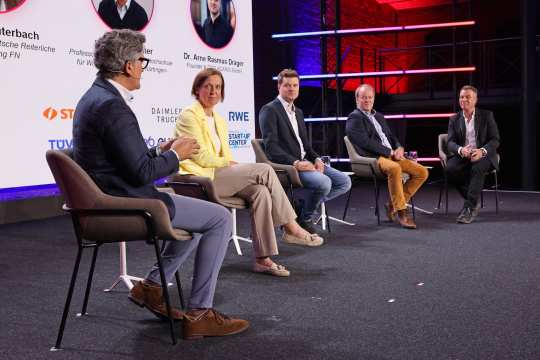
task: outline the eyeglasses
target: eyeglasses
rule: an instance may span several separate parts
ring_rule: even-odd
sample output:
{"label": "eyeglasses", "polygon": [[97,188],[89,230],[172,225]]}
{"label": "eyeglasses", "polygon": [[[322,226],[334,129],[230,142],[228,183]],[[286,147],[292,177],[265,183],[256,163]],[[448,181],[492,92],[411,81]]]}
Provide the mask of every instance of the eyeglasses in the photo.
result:
{"label": "eyeglasses", "polygon": [[141,62],[141,66],[143,70],[146,69],[149,64],[150,60],[150,59],[142,57],[138,58],[137,60]]}

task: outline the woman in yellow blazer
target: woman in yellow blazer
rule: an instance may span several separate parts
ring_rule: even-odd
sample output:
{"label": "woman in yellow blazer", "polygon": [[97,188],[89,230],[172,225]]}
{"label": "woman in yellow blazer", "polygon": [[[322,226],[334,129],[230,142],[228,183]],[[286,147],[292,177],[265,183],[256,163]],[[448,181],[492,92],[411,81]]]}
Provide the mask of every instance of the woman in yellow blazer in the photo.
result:
{"label": "woman in yellow blazer", "polygon": [[283,241],[290,243],[308,246],[320,246],[324,240],[316,234],[310,234],[300,227],[296,221],[296,215],[273,169],[268,164],[239,164],[233,160],[228,141],[228,129],[226,121],[213,108],[224,98],[225,86],[223,76],[217,69],[207,68],[198,73],[194,80],[191,93],[197,99],[192,105],[184,109],[177,120],[174,137],[185,136],[194,138],[200,146],[199,152],[190,159],[180,161],[180,173],[212,178],[217,194],[224,197],[237,196],[243,198],[250,204],[253,244],[255,257],[253,267],[254,272],[265,273],[277,276],[289,276],[289,272],[284,266],[274,263],[270,257],[278,254],[277,244],[274,226],[283,225],[284,231]]}

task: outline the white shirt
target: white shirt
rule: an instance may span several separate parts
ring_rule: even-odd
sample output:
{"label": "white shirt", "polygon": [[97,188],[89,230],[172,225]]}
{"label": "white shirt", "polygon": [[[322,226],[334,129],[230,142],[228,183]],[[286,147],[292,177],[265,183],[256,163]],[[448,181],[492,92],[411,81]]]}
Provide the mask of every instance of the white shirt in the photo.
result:
{"label": "white shirt", "polygon": [[0,0],[0,12],[3,12],[7,10],[6,7],[5,1],[4,0]]}
{"label": "white shirt", "polygon": [[296,117],[294,104],[293,103],[289,103],[286,101],[280,96],[277,96],[278,100],[280,101],[284,108],[286,112],[293,129],[297,140],[300,146],[301,154],[301,159],[304,159],[306,153],[301,139],[299,135],[299,131],[298,124]]}
{"label": "white shirt", "polygon": [[207,115],[206,117],[208,126],[210,130],[210,134],[216,150],[216,154],[219,154],[221,150],[221,142],[219,136],[218,136],[215,124],[215,120],[213,116],[209,116]]}
{"label": "white shirt", "polygon": [[127,12],[130,6],[131,2],[131,0],[127,0],[126,4],[123,6],[118,6],[117,4],[117,9],[120,19],[121,17],[122,21]]}
{"label": "white shirt", "polygon": [[371,112],[361,110],[370,120],[375,128],[378,134],[381,139],[383,145],[391,150],[392,150],[391,144],[390,143],[381,126],[375,117],[376,111],[372,109]]}
{"label": "white shirt", "polygon": [[111,79],[107,79],[119,92],[122,97],[128,106],[131,108],[131,105],[134,98],[132,92],[119,83]]}
{"label": "white shirt", "polygon": [[463,115],[466,131],[466,146],[470,145],[472,149],[476,149],[477,147],[476,141],[475,124],[475,110],[472,114],[471,118],[468,121],[464,112]]}

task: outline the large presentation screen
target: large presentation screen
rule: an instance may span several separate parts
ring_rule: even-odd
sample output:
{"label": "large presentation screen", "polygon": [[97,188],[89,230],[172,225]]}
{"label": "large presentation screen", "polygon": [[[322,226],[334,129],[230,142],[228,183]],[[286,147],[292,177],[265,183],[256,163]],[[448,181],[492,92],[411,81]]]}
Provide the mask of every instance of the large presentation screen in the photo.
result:
{"label": "large presentation screen", "polygon": [[192,104],[191,87],[195,74],[205,67],[215,67],[223,73],[226,85],[226,97],[215,109],[229,122],[229,142],[236,160],[243,162],[253,162],[250,140],[254,135],[254,113],[252,19],[251,1],[241,0],[0,0],[0,189],[55,183],[45,161],[45,152],[49,149],[64,149],[72,147],[72,120],[77,102],[95,79],[96,69],[93,65],[93,48],[95,40],[112,28],[129,28],[140,31],[147,36],[145,56],[151,60],[141,79],[141,89],[134,92],[133,109],[138,119],[144,137],[149,147],[172,136],[175,122],[182,108]]}

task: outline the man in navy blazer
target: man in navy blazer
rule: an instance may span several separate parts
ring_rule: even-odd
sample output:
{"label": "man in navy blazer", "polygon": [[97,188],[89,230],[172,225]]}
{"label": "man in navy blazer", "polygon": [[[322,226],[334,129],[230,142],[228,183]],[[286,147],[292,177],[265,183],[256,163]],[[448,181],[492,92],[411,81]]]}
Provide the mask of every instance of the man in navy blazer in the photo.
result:
{"label": "man in navy blazer", "polygon": [[[375,97],[374,89],[369,84],[363,84],[356,89],[355,94],[357,108],[349,115],[346,125],[346,134],[360,156],[377,158],[377,163],[380,169],[388,178],[388,188],[390,196],[390,202],[385,205],[387,215],[389,220],[398,222],[402,227],[412,229],[416,228],[415,221],[408,215],[407,204],[410,199],[418,190],[428,177],[428,172],[426,168],[416,162],[405,158],[403,146],[399,142],[396,136],[392,133],[385,120],[383,115],[373,109]],[[409,179],[403,184],[402,173],[409,173]]]}
{"label": "man in navy blazer", "polygon": [[459,103],[462,110],[450,118],[448,128],[448,145],[449,157],[447,163],[446,171],[449,179],[455,186],[464,199],[464,205],[457,218],[457,222],[466,224],[471,223],[478,214],[479,208],[478,200],[484,185],[485,176],[492,168],[499,169],[497,150],[499,143],[499,131],[492,112],[475,107],[478,99],[476,87],[466,85],[461,88],[459,96]]}
{"label": "man in navy blazer", "polygon": [[262,107],[259,113],[259,123],[264,142],[265,153],[271,161],[276,163],[292,165],[297,169],[304,188],[308,190],[300,209],[298,221],[302,227],[311,233],[317,232],[312,222],[312,215],[321,202],[333,199],[347,192],[351,187],[351,181],[349,176],[323,163],[318,154],[312,148],[307,138],[307,133],[302,110],[294,105],[294,100],[299,96],[299,75],[295,70],[285,69],[278,74],[278,87],[279,97]]}
{"label": "man in navy blazer", "polygon": [[98,13],[104,22],[113,29],[129,29],[139,31],[143,29],[148,22],[148,16],[144,8],[134,0],[102,0],[100,4],[99,3]]}
{"label": "man in navy blazer", "polygon": [[[118,196],[159,199],[165,203],[169,211],[173,227],[184,229],[194,234],[192,241],[168,241],[162,251],[163,269],[167,282],[172,280],[177,270],[192,251],[196,251],[192,290],[188,305],[190,311],[185,314],[174,308],[172,315],[176,321],[183,318],[183,337],[221,336],[241,332],[249,326],[245,320],[227,318],[212,308],[215,289],[220,268],[225,255],[232,228],[231,216],[224,207],[198,199],[158,192],[153,183],[157,180],[179,170],[179,160],[189,158],[198,152],[199,145],[191,138],[173,139],[148,150],[135,116],[130,106],[133,99],[132,91],[140,88],[141,75],[149,60],[143,57],[145,35],[128,29],[108,32],[95,42],[94,63],[98,70],[98,77],[77,104],[73,125],[74,158],[105,193]],[[129,297],[135,303],[146,308],[160,318],[168,318],[163,298],[158,268],[155,264],[144,280],[138,283],[131,289]]]}

